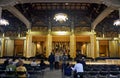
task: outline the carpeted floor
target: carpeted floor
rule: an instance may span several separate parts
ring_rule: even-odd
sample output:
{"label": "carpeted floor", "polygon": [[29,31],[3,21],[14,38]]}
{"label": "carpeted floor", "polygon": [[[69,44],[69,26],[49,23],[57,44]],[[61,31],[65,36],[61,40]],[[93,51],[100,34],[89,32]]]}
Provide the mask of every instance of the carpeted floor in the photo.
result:
{"label": "carpeted floor", "polygon": [[47,70],[49,71],[45,71],[44,76],[44,78],[62,78],[62,74],[61,70],[52,70],[54,71]]}

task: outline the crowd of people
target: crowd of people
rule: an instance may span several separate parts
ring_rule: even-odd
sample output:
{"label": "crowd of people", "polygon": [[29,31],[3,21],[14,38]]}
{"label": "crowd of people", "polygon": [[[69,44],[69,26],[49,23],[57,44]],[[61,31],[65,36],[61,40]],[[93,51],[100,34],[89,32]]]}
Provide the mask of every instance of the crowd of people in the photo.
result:
{"label": "crowd of people", "polygon": [[[6,75],[8,75],[8,76],[16,76],[17,75],[17,77],[23,77],[23,78],[26,78],[27,77],[27,70],[25,66],[23,66],[24,63],[23,62],[22,59],[19,59],[17,61],[15,59],[12,60],[12,59],[6,59],[3,64],[7,68],[5,69],[7,72],[12,72],[12,73],[6,73]],[[22,72],[23,74],[18,74]],[[18,72],[20,72],[18,73]],[[16,73],[17,73],[17,74]]]}
{"label": "crowd of people", "polygon": [[[53,70],[55,67],[55,69],[59,69],[60,66],[61,68],[61,69],[64,75],[67,76],[72,76],[72,72],[74,72],[74,78],[83,78],[81,72],[84,72],[84,67],[86,66],[85,57],[77,58],[76,60],[76,64],[74,65],[70,65],[69,60],[68,62],[68,57],[64,52],[61,58],[58,53],[55,54],[51,52],[50,57],[49,55],[48,59],[50,66],[50,70]],[[59,63],[62,62],[61,67]]]}
{"label": "crowd of people", "polygon": [[[51,54],[49,56],[47,61],[49,62],[49,67],[51,72],[52,71],[57,69],[61,69],[62,73],[66,76],[72,76],[72,72],[74,72],[74,78],[79,78],[80,75],[80,78],[82,78],[82,75],[79,73],[84,72],[84,67],[86,66],[85,57],[79,58],[76,59],[76,64],[74,65],[70,64],[70,61],[68,60],[69,58],[67,54],[65,53],[63,53],[61,57],[59,54],[59,52],[53,53],[52,51]],[[22,59],[16,59],[18,60],[14,59],[10,60],[12,59],[6,59],[3,64],[6,68],[5,70],[8,71],[15,71],[15,73],[11,74],[14,75],[16,75],[16,72],[23,72],[25,73],[21,74],[17,74],[18,77],[23,77],[25,78],[29,76],[29,73],[27,73],[27,68],[25,67]],[[42,58],[38,64],[38,61],[35,59],[33,59],[30,63],[29,65],[33,67],[36,66],[41,66],[39,67],[43,70],[48,66],[44,61]]]}
{"label": "crowd of people", "polygon": [[[4,75],[15,77],[13,76],[17,77],[16,76],[19,78],[28,78],[30,76],[28,72],[27,71],[26,65],[25,67],[24,64],[25,64],[21,58],[19,59],[6,59],[3,64],[5,68],[5,71],[9,73],[7,73]],[[29,65],[34,68],[35,67],[37,66],[40,67],[41,71],[42,70],[46,68],[46,65],[43,59],[40,60],[40,62],[37,62],[36,59],[33,59],[30,63]]]}

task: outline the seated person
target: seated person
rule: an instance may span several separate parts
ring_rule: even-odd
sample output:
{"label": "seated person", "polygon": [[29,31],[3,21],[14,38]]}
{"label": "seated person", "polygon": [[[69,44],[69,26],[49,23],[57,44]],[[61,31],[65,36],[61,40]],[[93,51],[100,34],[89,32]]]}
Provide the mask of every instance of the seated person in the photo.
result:
{"label": "seated person", "polygon": [[17,66],[13,65],[13,61],[9,61],[9,65],[6,66],[6,75],[9,76],[15,76],[16,74],[16,67]]}
{"label": "seated person", "polygon": [[16,67],[17,61],[14,57],[12,60],[13,61],[13,65],[15,65]]}
{"label": "seated person", "polygon": [[41,69],[45,69],[46,67],[46,63],[45,65],[44,60],[41,60],[40,65]]}
{"label": "seated person", "polygon": [[67,63],[64,68],[64,75],[67,76],[71,76],[72,72],[72,71],[71,67],[69,63]]}
{"label": "seated person", "polygon": [[27,71],[27,70],[25,66],[23,66],[23,61],[21,59],[21,62],[20,60],[18,64],[20,65],[16,68],[16,70],[18,77],[19,78],[27,78],[27,73],[26,75]]}
{"label": "seated person", "polygon": [[37,66],[37,63],[35,59],[34,58],[30,65],[33,66]]}
{"label": "seated person", "polygon": [[3,66],[6,67],[9,63],[9,58],[8,58],[4,61]]}
{"label": "seated person", "polygon": [[23,61],[22,60],[20,57],[16,62],[16,67],[20,66],[19,65],[19,62]]}

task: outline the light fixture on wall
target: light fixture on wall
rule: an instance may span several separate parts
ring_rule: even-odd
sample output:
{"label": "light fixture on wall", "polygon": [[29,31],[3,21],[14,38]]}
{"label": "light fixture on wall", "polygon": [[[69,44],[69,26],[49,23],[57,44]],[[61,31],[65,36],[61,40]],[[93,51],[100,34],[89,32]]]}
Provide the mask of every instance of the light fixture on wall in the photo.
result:
{"label": "light fixture on wall", "polygon": [[113,24],[113,25],[118,26],[120,26],[120,7],[119,9],[119,19],[115,20]]}
{"label": "light fixture on wall", "polygon": [[54,20],[61,22],[61,23],[66,21],[67,19],[68,21],[68,17],[67,14],[63,13],[57,13],[56,15],[55,13]]}
{"label": "light fixture on wall", "polygon": [[9,25],[9,24],[8,20],[4,19],[0,19],[0,25],[6,25],[4,26],[8,25]]}

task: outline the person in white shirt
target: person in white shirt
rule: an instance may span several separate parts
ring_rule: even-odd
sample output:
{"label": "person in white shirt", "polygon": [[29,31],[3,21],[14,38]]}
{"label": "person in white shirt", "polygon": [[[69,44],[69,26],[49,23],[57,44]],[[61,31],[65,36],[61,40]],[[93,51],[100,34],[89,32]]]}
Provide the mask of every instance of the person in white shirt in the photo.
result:
{"label": "person in white shirt", "polygon": [[76,72],[74,73],[75,75],[75,78],[79,78],[77,77],[76,76],[79,74],[80,74],[80,77],[81,78],[83,78],[82,74],[81,74],[80,73],[84,72],[83,66],[80,61],[81,60],[77,60],[77,62],[74,67],[71,67],[72,70]]}
{"label": "person in white shirt", "polygon": [[34,58],[30,65],[33,66],[37,66],[38,65],[35,59]]}

